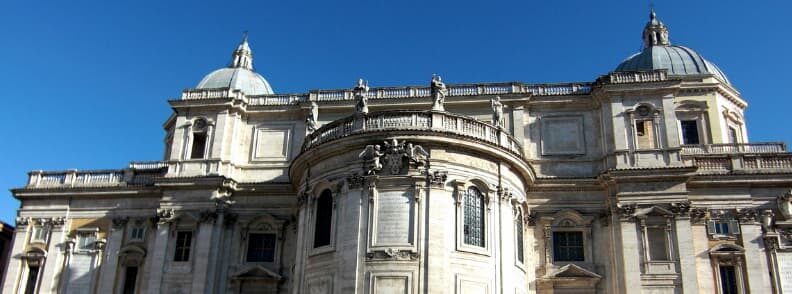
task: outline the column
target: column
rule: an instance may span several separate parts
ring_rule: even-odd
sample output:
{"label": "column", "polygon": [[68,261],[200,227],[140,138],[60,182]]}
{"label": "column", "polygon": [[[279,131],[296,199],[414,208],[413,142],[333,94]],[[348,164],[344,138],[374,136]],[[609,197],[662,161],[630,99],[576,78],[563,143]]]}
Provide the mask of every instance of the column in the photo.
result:
{"label": "column", "polygon": [[12,242],[13,246],[9,255],[9,262],[8,262],[2,286],[2,293],[14,293],[17,291],[19,284],[19,280],[25,264],[20,257],[24,252],[27,242],[28,225],[29,219],[25,218],[17,218],[16,229]]}
{"label": "column", "polygon": [[199,294],[205,292],[206,286],[210,277],[207,276],[209,265],[209,257],[212,241],[212,232],[214,228],[214,222],[216,215],[214,217],[210,217],[208,213],[202,213],[197,236],[195,241],[196,247],[195,253],[192,255],[193,261],[192,289],[191,293]]}
{"label": "column", "polygon": [[689,216],[687,216],[687,211],[685,211],[683,215],[678,213],[675,219],[676,229],[676,236],[681,274],[683,293],[698,293],[698,279],[696,265],[696,252],[694,248],[694,239],[692,234],[693,232]]}
{"label": "column", "polygon": [[745,271],[747,274],[746,278],[750,293],[772,293],[772,287],[769,274],[769,269],[762,236],[762,230],[760,225],[756,220],[756,212],[751,209],[744,209],[737,212],[740,223],[740,227],[741,235],[745,252]]}
{"label": "column", "polygon": [[[169,220],[161,217],[159,223],[158,221],[153,251],[148,257],[146,262],[148,265],[147,269],[149,274],[148,288],[148,292],[154,294],[160,293],[161,284],[163,275],[163,268],[165,264],[166,252],[168,243],[170,224]],[[158,212],[158,216],[162,216],[162,212]],[[172,216],[172,211],[170,211],[170,212]]]}
{"label": "column", "polygon": [[112,293],[115,285],[116,277],[118,266],[119,252],[123,241],[124,229],[127,223],[127,218],[117,218],[113,220],[113,224],[107,240],[103,264],[100,268],[98,291],[100,293]]}
{"label": "column", "polygon": [[65,218],[53,218],[50,220],[51,230],[51,234],[49,238],[49,243],[47,249],[47,256],[41,276],[39,289],[39,293],[57,293],[61,273],[64,269],[64,262],[65,230]]}

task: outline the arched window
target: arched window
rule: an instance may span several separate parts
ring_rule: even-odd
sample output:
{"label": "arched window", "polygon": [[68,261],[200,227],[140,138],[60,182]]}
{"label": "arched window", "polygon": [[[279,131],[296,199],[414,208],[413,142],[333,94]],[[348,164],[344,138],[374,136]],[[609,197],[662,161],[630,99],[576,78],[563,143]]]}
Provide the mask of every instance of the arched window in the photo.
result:
{"label": "arched window", "polygon": [[324,190],[317,200],[316,209],[316,214],[314,236],[314,248],[330,245],[332,224],[333,202],[331,190]]}
{"label": "arched window", "polygon": [[516,251],[517,259],[520,263],[524,263],[524,239],[523,232],[524,234],[523,219],[522,211],[518,211],[515,221],[515,227]]}
{"label": "arched window", "polygon": [[464,244],[473,245],[481,247],[485,247],[485,220],[484,216],[485,200],[483,195],[477,187],[469,187],[466,191],[463,197],[463,203],[464,207],[463,214],[464,226],[463,230],[464,240]]}

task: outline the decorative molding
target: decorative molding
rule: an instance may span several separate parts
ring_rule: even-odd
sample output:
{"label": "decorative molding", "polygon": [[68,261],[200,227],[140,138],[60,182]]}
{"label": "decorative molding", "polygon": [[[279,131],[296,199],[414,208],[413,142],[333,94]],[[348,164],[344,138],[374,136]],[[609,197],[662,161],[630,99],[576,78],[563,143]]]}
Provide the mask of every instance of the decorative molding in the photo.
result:
{"label": "decorative molding", "polygon": [[756,210],[752,208],[744,208],[740,209],[737,209],[737,218],[739,219],[740,223],[747,224],[752,224],[757,222],[757,220],[758,214]]}
{"label": "decorative molding", "polygon": [[525,214],[525,221],[528,225],[529,226],[536,226],[536,223],[538,219],[537,213],[534,211],[529,211],[529,212]]}
{"label": "decorative molding", "polygon": [[412,261],[416,260],[420,257],[419,253],[408,250],[399,250],[392,248],[388,248],[384,250],[378,250],[367,253],[366,257],[369,260],[387,260],[408,261]]}
{"label": "decorative molding", "polygon": [[204,210],[199,213],[198,221],[201,223],[209,223],[207,222],[215,223],[218,217],[218,213],[216,211],[210,210]]}
{"label": "decorative molding", "polygon": [[364,177],[358,173],[351,173],[346,179],[347,184],[349,189],[358,189],[362,188],[365,181]]}
{"label": "decorative molding", "polygon": [[357,156],[364,161],[364,169],[366,175],[378,174],[381,175],[402,175],[407,173],[408,169],[412,166],[424,166],[428,158],[429,154],[423,147],[404,141],[399,142],[396,138],[385,140],[382,145],[378,144],[374,145],[367,145],[363,151]]}
{"label": "decorative molding", "polygon": [[154,223],[161,224],[166,224],[171,222],[175,220],[175,214],[173,209],[165,209],[161,208],[157,210]]}
{"label": "decorative molding", "polygon": [[674,213],[677,218],[688,218],[691,207],[689,201],[681,201],[683,202],[678,202],[670,203],[670,210]]}
{"label": "decorative molding", "polygon": [[234,226],[237,222],[239,217],[237,213],[227,212],[223,212],[224,214],[224,224],[226,228],[230,228]]}
{"label": "decorative molding", "polygon": [[506,187],[498,186],[497,188],[497,192],[496,192],[499,197],[500,201],[507,202],[514,198],[514,194]]}
{"label": "decorative molding", "polygon": [[16,217],[16,227],[18,228],[22,226],[26,226],[31,222],[31,218],[27,217]]}
{"label": "decorative molding", "polygon": [[430,186],[432,187],[443,188],[448,178],[448,175],[446,171],[438,171],[436,170],[429,174],[428,173],[428,178]]}
{"label": "decorative molding", "polygon": [[635,217],[634,213],[636,212],[637,206],[636,204],[632,203],[618,203],[615,209],[619,216],[621,221],[634,221]]}
{"label": "decorative molding", "polygon": [[698,207],[694,207],[689,210],[689,215],[691,219],[691,223],[696,224],[705,224],[706,222],[707,214],[708,210],[706,208]]}
{"label": "decorative molding", "polygon": [[784,194],[780,195],[777,199],[778,204],[778,208],[784,219],[788,221],[792,220],[792,188]]}
{"label": "decorative molding", "polygon": [[112,220],[112,228],[116,230],[120,230],[124,228],[130,219],[127,217],[114,217]]}

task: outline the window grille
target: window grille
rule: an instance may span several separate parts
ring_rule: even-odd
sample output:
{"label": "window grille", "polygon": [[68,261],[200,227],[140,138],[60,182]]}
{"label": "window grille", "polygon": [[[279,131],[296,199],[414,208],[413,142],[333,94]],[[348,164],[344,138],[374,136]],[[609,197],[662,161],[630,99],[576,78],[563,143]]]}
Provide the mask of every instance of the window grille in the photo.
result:
{"label": "window grille", "polygon": [[737,279],[736,271],[734,266],[721,265],[719,266],[721,287],[721,294],[738,294],[738,290]]}
{"label": "window grille", "polygon": [[584,253],[582,232],[553,232],[553,251],[554,261],[584,261]]}
{"label": "window grille", "polygon": [[515,223],[516,233],[516,251],[517,259],[520,263],[524,263],[524,242],[523,229],[524,231],[523,224],[522,213],[518,213],[518,215]]}
{"label": "window grille", "polygon": [[485,239],[484,206],[484,196],[476,187],[469,187],[463,197],[464,205],[464,244],[473,245],[481,247],[485,246]]}
{"label": "window grille", "polygon": [[247,262],[273,262],[275,253],[276,235],[271,233],[267,234],[263,233],[251,233],[248,237],[247,253],[246,258]]}

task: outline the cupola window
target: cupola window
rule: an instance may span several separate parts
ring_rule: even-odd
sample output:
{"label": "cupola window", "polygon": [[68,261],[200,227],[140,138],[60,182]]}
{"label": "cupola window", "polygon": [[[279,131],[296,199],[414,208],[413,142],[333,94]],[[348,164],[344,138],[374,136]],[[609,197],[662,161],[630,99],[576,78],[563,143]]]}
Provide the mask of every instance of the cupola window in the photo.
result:
{"label": "cupola window", "polygon": [[208,138],[208,123],[204,118],[196,119],[192,127],[192,142],[190,155],[190,159],[201,159],[205,158]]}

